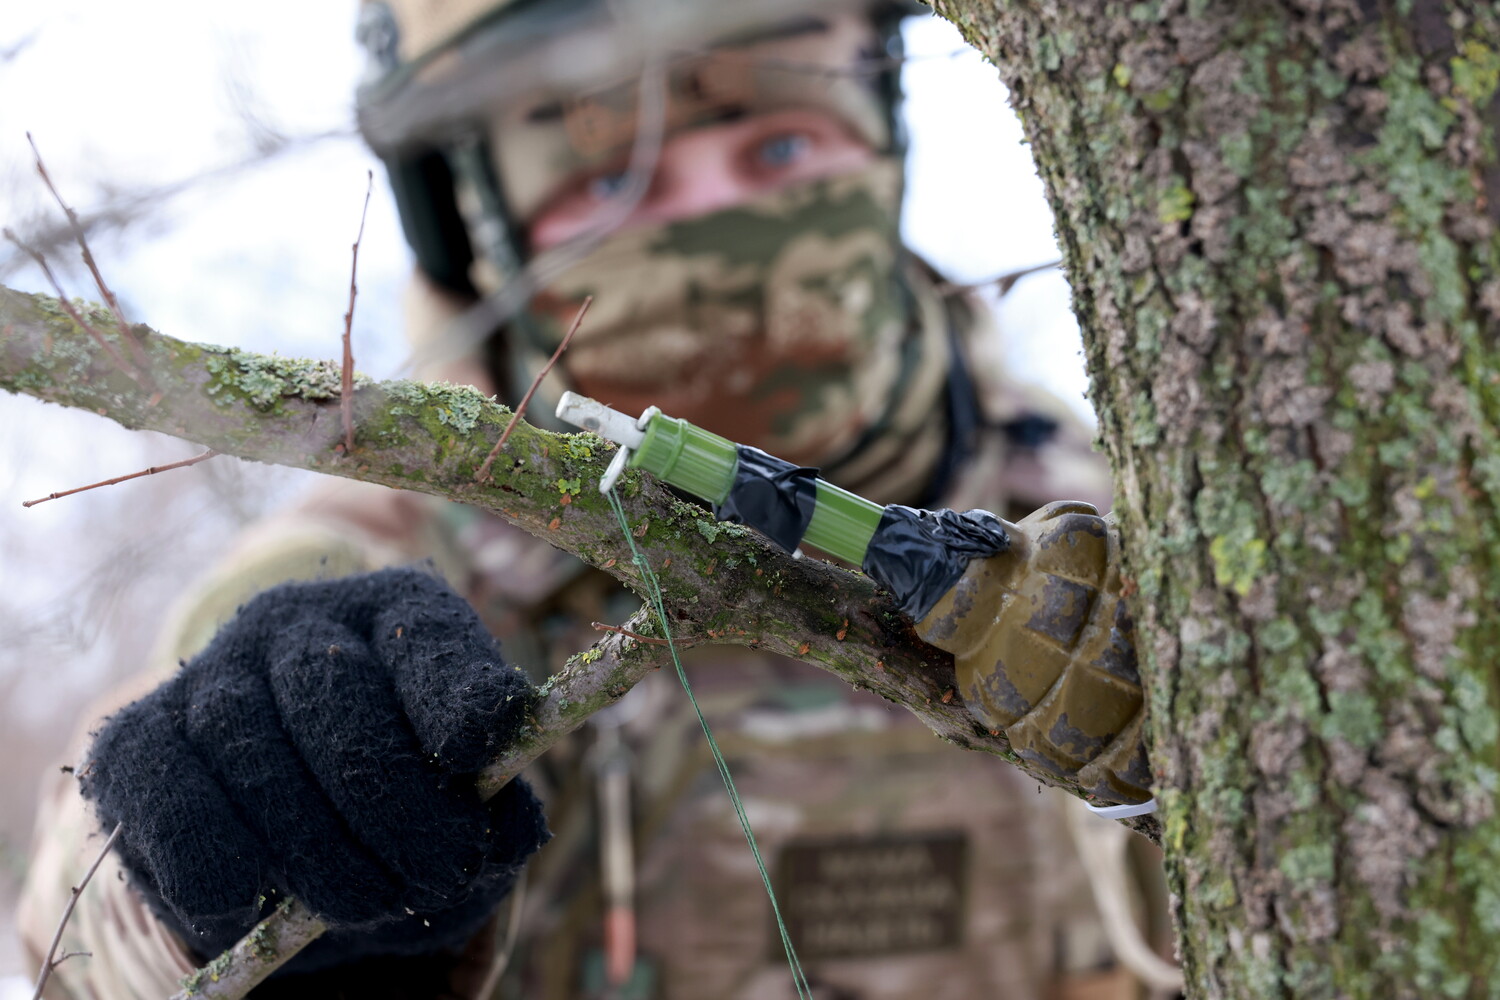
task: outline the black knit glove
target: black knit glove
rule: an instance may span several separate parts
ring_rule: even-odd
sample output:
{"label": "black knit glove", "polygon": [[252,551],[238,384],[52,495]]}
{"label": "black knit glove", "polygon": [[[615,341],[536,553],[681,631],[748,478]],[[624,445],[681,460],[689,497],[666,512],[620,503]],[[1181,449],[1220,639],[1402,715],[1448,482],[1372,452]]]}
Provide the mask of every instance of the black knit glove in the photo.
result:
{"label": "black knit glove", "polygon": [[472,777],[520,727],[532,689],[521,672],[503,663],[497,644],[468,605],[439,579],[417,570],[397,569],[333,581],[282,585],[254,597],[176,677],[111,717],[97,735],[82,773],[83,789],[107,829],[122,821],[119,853],[154,909],[201,954],[214,955],[237,940],[285,894],[295,896],[332,928],[298,959],[296,969],[315,969],[374,954],[409,955],[456,947],[473,935],[508,891],[523,862],[548,836],[539,804],[525,783],[513,780],[489,803],[480,803]]}

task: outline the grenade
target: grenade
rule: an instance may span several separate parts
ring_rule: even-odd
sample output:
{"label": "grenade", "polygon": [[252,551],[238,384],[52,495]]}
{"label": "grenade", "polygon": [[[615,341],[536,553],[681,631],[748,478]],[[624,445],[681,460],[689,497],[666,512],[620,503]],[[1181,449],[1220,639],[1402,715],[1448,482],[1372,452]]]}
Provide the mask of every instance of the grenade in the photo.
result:
{"label": "grenade", "polygon": [[1017,755],[1061,777],[1075,779],[1086,794],[1101,803],[1135,803],[1150,799],[1150,773],[1143,742],[1144,704],[1134,651],[1133,624],[1121,594],[1119,533],[1113,521],[1085,502],[1062,501],[1049,504],[1015,524],[1006,524],[1011,546],[996,555],[971,560],[961,578],[915,626],[920,638],[954,655],[960,691],[971,714],[988,729],[1004,731]]}
{"label": "grenade", "polygon": [[798,467],[650,408],[637,420],[575,393],[564,393],[556,416],[621,445],[599,487],[606,493],[626,467],[644,468],[666,482],[713,503],[716,516],[754,527],[789,552],[805,544],[858,565],[897,598],[923,640],[954,655],[960,693],[973,717],[988,730],[1004,732],[1017,755],[1078,786],[1098,804],[1135,804],[1150,799],[1150,774],[1144,746],[1144,703],[1136,663],[1132,621],[1122,598],[1118,528],[1087,502],[1052,502],[1014,525],[985,512],[920,511],[896,505],[882,507],[816,477],[816,470]]}

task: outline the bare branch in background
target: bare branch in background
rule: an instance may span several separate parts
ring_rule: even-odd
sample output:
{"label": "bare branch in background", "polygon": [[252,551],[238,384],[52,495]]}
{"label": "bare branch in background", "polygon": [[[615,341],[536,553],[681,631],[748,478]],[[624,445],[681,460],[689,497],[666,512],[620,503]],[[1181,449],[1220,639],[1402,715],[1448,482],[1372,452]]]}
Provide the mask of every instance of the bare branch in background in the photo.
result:
{"label": "bare branch in background", "polygon": [[1060,258],[1010,271],[994,277],[971,283],[943,282],[937,286],[938,295],[951,296],[973,291],[982,291],[994,287],[1000,297],[1006,296],[1020,280],[1030,275],[1060,268],[1063,262]]}
{"label": "bare branch in background", "polygon": [[65,928],[82,893],[101,864],[121,832],[122,824],[117,823],[105,841],[98,855],[83,877],[78,886],[72,888],[69,901],[60,920],[47,955],[41,967],[32,1000],[41,1000],[45,986],[54,968],[67,958],[86,953],[71,952],[60,957],[55,957]]}
{"label": "bare branch in background", "polygon": [[0,47],[0,64],[12,62],[34,43],[40,35],[40,29],[36,29],[16,41]]}
{"label": "bare branch in background", "polygon": [[[130,332],[130,327],[116,297],[105,281],[89,246],[77,215],[62,197],[49,174],[31,133],[27,131],[26,136],[34,154],[36,170],[67,219],[81,253],[81,257],[91,274],[100,293],[115,319],[120,338],[129,348],[137,365],[144,361],[140,346]],[[144,376],[149,380],[149,369]]]}
{"label": "bare branch in background", "polygon": [[290,137],[276,120],[255,79],[252,61],[242,39],[229,35],[223,39],[222,84],[231,115],[241,126],[255,156],[262,157],[272,155],[286,144]]}
{"label": "bare branch in background", "polygon": [[[98,204],[94,208],[77,212],[76,227],[91,238],[120,233],[158,215],[173,199],[215,183],[235,178],[262,167],[273,160],[305,151],[334,139],[350,139],[354,134],[352,127],[285,137],[281,144],[228,164],[175,181],[153,186],[129,188],[106,182],[97,184]],[[50,222],[42,215],[15,220],[11,228],[27,233],[26,246],[44,255],[53,255],[74,238],[74,226],[69,223]],[[0,257],[0,280],[7,279],[25,265],[29,253],[12,253]]]}
{"label": "bare branch in background", "polygon": [[22,502],[22,506],[28,508],[47,501],[64,497],[106,486],[113,485],[142,477],[195,465],[219,453],[212,450],[208,450],[198,455],[178,462],[160,466],[153,466],[137,472],[84,486],[53,493],[41,498]]}
{"label": "bare branch in background", "polygon": [[2,231],[4,237],[32,258],[56,291],[58,304],[105,352],[117,368],[139,383],[144,384],[141,373],[136,370],[101,333],[78,312],[66,295],[43,253],[20,240],[12,230],[7,228]]}
{"label": "bare branch in background", "polygon": [[568,347],[580,326],[585,314],[593,301],[593,295],[585,298],[565,336],[543,367],[532,381],[501,435],[476,474],[476,481],[483,482],[490,479],[490,470],[494,460],[503,448],[516,424],[522,417],[536,390]]}

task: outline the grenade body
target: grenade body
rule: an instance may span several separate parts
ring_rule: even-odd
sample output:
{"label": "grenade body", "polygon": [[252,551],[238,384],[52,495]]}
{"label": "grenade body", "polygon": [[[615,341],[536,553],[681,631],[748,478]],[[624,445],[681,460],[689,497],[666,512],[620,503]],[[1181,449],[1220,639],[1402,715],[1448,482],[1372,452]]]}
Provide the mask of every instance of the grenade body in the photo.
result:
{"label": "grenade body", "polygon": [[1076,779],[1084,792],[1099,803],[1135,803],[1150,798],[1150,774],[1144,746],[1144,703],[1137,669],[1132,621],[1121,597],[1119,534],[1113,522],[1086,502],[1064,501],[1051,503],[1008,528],[1012,543],[1005,553],[971,561],[963,577],[916,626],[923,640],[954,654],[960,691],[973,715],[987,728],[1004,731],[1018,755],[1062,777]]}

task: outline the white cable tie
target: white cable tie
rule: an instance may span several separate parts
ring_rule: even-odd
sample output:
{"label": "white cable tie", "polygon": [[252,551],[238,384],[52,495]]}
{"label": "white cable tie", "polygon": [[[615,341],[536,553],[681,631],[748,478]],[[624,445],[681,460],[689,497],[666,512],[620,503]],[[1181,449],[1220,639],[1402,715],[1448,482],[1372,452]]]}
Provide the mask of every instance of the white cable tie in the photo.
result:
{"label": "white cable tie", "polygon": [[1133,803],[1105,806],[1096,806],[1085,801],[1084,805],[1094,814],[1106,819],[1124,819],[1151,814],[1157,811],[1157,801],[1154,797],[1140,803]]}

